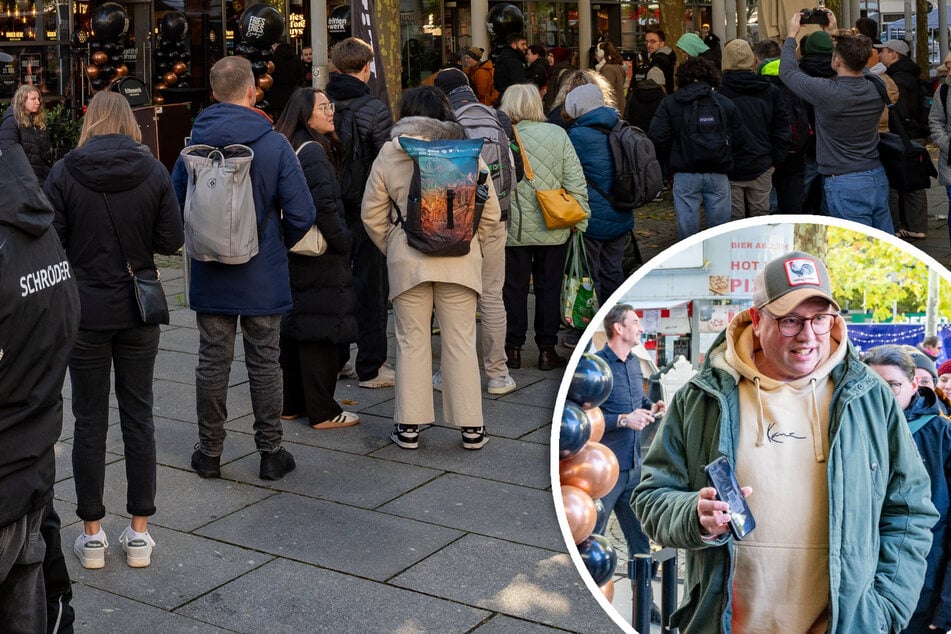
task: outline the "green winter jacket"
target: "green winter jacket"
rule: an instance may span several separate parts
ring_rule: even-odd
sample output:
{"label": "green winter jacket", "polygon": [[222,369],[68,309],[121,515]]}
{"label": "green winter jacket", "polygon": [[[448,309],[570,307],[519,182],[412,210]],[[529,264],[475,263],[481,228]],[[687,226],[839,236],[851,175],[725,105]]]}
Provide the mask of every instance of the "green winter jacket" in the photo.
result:
{"label": "green winter jacket", "polygon": [[[534,187],[543,190],[563,188],[575,197],[590,217],[586,182],[583,170],[574,148],[565,130],[559,126],[547,123],[526,120],[519,122],[516,126],[534,175]],[[570,235],[570,228],[550,230],[546,226],[535,195],[535,190],[526,175],[518,184],[516,197],[512,200],[506,247],[564,244]],[[580,232],[587,228],[587,218],[576,225]]]}
{"label": "green winter jacket", "polygon": [[[849,341],[845,359],[830,372],[835,387],[830,408],[830,454],[828,460],[829,503],[830,632],[842,634],[901,631],[908,622],[922,586],[931,539],[930,529],[938,517],[930,498],[929,480],[900,409],[887,385],[861,362]],[[697,510],[698,490],[708,485],[703,467],[723,454],[735,465],[739,406],[738,374],[723,362],[726,330],[714,343],[701,371],[674,396],[643,465],[642,479],[631,501],[646,534],[663,546],[686,549],[685,597],[670,624],[686,634],[731,632],[732,605],[733,539],[729,533],[709,543],[701,538]],[[790,517],[758,517],[757,522],[798,521]]]}

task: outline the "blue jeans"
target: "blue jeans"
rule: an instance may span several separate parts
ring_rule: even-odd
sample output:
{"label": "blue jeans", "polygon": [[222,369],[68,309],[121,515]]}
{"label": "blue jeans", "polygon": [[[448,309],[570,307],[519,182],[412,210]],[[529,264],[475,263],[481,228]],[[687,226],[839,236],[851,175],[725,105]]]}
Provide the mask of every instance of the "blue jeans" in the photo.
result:
{"label": "blue jeans", "polygon": [[638,553],[650,553],[650,547],[649,540],[642,530],[641,525],[633,510],[631,503],[632,494],[641,477],[641,466],[632,469],[620,471],[617,482],[612,490],[600,499],[605,507],[604,521],[595,526],[594,533],[604,535],[607,528],[607,522],[612,510],[617,518],[628,546],[629,558]]}
{"label": "blue jeans", "polygon": [[700,205],[702,200],[705,208],[708,228],[730,222],[732,202],[729,180],[725,174],[707,173],[692,173],[678,172],[674,176],[672,189],[678,229],[678,238],[683,239],[700,231]]}
{"label": "blue jeans", "polygon": [[829,214],[833,217],[855,221],[892,234],[895,232],[889,208],[889,191],[887,178],[883,166],[876,169],[824,177],[824,191]]}

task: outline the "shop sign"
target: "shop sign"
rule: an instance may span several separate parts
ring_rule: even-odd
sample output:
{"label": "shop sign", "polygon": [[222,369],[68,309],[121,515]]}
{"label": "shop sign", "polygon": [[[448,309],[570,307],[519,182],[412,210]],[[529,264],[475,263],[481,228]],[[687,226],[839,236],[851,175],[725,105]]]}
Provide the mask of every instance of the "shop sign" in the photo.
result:
{"label": "shop sign", "polygon": [[288,24],[288,33],[291,38],[299,38],[303,36],[306,25],[306,20],[304,15],[300,13],[290,13]]}

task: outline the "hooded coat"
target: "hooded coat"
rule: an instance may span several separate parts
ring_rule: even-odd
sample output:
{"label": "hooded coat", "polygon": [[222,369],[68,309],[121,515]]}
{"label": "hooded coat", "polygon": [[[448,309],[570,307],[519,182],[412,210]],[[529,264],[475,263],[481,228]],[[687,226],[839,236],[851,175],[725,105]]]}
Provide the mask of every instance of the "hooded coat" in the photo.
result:
{"label": "hooded coat", "polygon": [[506,89],[511,85],[527,83],[529,80],[526,68],[526,61],[524,55],[510,46],[503,46],[494,58],[494,85],[499,94],[499,100]]}
{"label": "hooded coat", "polygon": [[[205,144],[219,147],[235,143],[249,146],[254,153],[250,174],[259,229],[259,252],[246,263],[237,265],[191,260],[190,301],[193,311],[204,313],[234,315],[274,315],[286,313],[292,307],[288,273],[287,245],[296,244],[314,223],[315,213],[313,201],[298,159],[286,138],[273,130],[267,117],[255,109],[229,103],[217,103],[199,113],[192,130],[191,144]],[[172,174],[178,200],[184,209],[188,175],[184,162],[179,157]]]}
{"label": "hooded coat", "polygon": [[910,138],[926,138],[929,132],[923,123],[924,117],[920,111],[921,107],[921,88],[919,81],[921,74],[921,68],[909,58],[905,56],[900,57],[885,70],[886,74],[893,79],[898,87],[899,95],[895,108],[904,124]]}
{"label": "hooded coat", "polygon": [[[43,507],[52,499],[55,465],[54,447],[62,429],[62,388],[68,362],[77,333],[80,315],[79,294],[71,266],[53,226],[54,212],[47,204],[43,210],[15,203],[14,192],[8,189],[4,193],[6,200],[0,207],[0,328],[0,437],[0,529],[24,516]],[[37,187],[34,175],[21,147],[5,149],[0,163],[8,178],[11,170],[33,189]]]}
{"label": "hooded coat", "polygon": [[[935,94],[932,107],[929,114],[929,128],[932,141],[939,148],[940,154],[937,164],[939,184],[946,186],[951,186],[951,139],[951,87],[947,78]],[[943,103],[940,96],[944,89],[949,96]]]}
{"label": "hooded coat", "polygon": [[49,137],[47,131],[35,126],[23,127],[16,120],[13,107],[8,107],[0,125],[0,151],[5,151],[14,145],[18,144],[22,146],[25,154],[41,186],[43,185],[52,164],[52,154]]}
{"label": "hooded coat", "polygon": [[[63,244],[78,282],[82,308],[81,328],[89,330],[118,330],[142,325],[132,281],[126,270],[123,248],[135,275],[150,279],[157,277],[153,254],[174,255],[183,244],[182,218],[167,169],[153,157],[148,148],[124,134],[92,136],[83,146],[71,151],[53,166],[45,185],[45,191],[57,213],[54,224]],[[106,205],[106,198],[117,226],[113,228]],[[121,248],[115,232],[121,234]]]}
{"label": "hooded coat", "polygon": [[789,148],[791,136],[790,122],[780,90],[767,78],[748,71],[725,71],[721,80],[719,93],[729,98],[735,105],[748,133],[746,144],[734,153],[734,170],[729,175],[730,180],[739,181],[753,180],[768,170],[770,166],[777,166],[785,160]]}

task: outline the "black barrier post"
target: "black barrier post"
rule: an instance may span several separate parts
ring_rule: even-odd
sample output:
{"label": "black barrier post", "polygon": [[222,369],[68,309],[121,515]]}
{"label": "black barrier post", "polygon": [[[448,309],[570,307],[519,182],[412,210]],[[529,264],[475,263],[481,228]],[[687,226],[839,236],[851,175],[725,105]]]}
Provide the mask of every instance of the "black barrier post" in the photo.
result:
{"label": "black barrier post", "polygon": [[632,582],[633,607],[632,618],[635,629],[642,634],[650,633],[650,617],[652,602],[652,580],[655,563],[663,563],[661,590],[661,634],[667,634],[672,631],[668,626],[671,614],[676,610],[677,600],[678,567],[677,549],[665,548],[651,554],[636,554],[629,563],[629,576]]}

